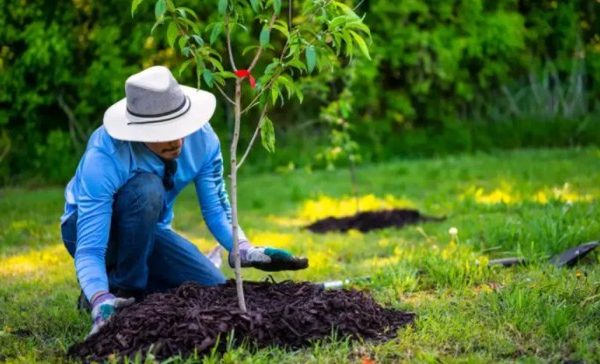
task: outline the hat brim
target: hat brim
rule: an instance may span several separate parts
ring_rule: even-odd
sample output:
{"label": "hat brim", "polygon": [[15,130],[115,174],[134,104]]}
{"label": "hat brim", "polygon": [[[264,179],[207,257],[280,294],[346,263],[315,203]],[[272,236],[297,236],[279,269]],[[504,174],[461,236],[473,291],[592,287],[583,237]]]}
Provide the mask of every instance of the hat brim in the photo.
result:
{"label": "hat brim", "polygon": [[103,123],[108,134],[115,139],[127,141],[150,142],[165,142],[180,139],[198,130],[208,122],[214,113],[216,106],[216,98],[212,93],[187,86],[181,85],[183,93],[189,98],[191,106],[186,113],[176,118],[158,123],[131,123],[128,118],[126,98],[124,98],[108,108],[104,115]]}

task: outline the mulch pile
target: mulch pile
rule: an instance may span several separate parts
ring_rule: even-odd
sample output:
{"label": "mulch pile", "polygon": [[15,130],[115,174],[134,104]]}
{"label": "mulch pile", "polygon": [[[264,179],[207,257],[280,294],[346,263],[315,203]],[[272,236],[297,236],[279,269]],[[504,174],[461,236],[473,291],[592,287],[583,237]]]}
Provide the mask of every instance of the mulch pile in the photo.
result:
{"label": "mulch pile", "polygon": [[274,345],[295,349],[309,345],[315,340],[329,338],[335,330],[339,337],[385,340],[395,337],[398,328],[414,321],[414,314],[381,307],[365,292],[354,290],[326,290],[312,283],[287,281],[279,283],[244,282],[248,313],[242,314],[238,308],[234,281],[228,281],[225,285],[217,287],[203,287],[193,283],[187,283],[168,293],[152,294],[143,301],[123,309],[96,335],[81,343],[73,345],[69,350],[69,356],[87,361],[104,359],[113,353],[119,356],[133,356],[137,351],[145,355],[150,351],[158,359],[189,354],[195,350],[200,354],[207,353],[217,345],[217,350],[223,351],[229,334],[233,332],[234,343],[245,341],[259,348]]}
{"label": "mulch pile", "polygon": [[440,221],[444,219],[439,217],[430,217],[422,215],[419,211],[410,209],[393,209],[389,210],[371,211],[361,212],[354,215],[340,218],[332,217],[328,217],[317,221],[305,227],[313,232],[320,233],[324,233],[332,231],[338,231],[345,232],[351,229],[355,229],[363,232],[367,232],[371,230],[393,227],[399,227],[420,222],[433,221]]}

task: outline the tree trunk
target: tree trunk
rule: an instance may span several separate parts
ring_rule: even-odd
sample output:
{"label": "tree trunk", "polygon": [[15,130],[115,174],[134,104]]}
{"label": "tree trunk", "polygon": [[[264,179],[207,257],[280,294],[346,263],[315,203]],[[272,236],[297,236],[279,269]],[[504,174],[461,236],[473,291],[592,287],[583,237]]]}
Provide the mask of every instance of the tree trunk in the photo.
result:
{"label": "tree trunk", "polygon": [[355,167],[355,163],[352,157],[349,160],[349,168],[351,180],[352,187],[352,191],[354,196],[356,208],[356,214],[360,213],[360,209],[358,191],[358,183],[356,175]]}
{"label": "tree trunk", "polygon": [[237,147],[239,139],[240,124],[241,118],[241,78],[236,79],[235,94],[234,117],[235,119],[233,137],[231,144],[231,154],[230,158],[231,164],[231,201],[232,217],[233,247],[234,266],[236,281],[236,288],[239,307],[242,312],[247,312],[243,288],[243,283],[241,273],[241,266],[239,250],[238,218],[237,201]]}

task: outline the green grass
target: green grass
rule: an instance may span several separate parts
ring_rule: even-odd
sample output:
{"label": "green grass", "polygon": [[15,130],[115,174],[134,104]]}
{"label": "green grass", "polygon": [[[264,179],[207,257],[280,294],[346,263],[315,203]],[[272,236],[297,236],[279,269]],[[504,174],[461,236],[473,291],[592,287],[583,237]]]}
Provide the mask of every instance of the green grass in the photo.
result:
{"label": "green grass", "polygon": [[[600,150],[592,148],[557,150],[533,150],[395,162],[361,167],[358,172],[363,209],[381,206],[413,206],[430,215],[447,216],[445,221],[367,233],[315,235],[299,227],[318,215],[354,212],[348,171],[292,171],[268,175],[245,175],[240,185],[241,220],[247,234],[259,244],[280,246],[311,257],[311,268],[302,272],[274,274],[275,279],[322,281],[350,277],[372,276],[372,282],[363,284],[382,304],[416,312],[418,318],[414,327],[399,330],[397,339],[381,344],[334,339],[304,350],[290,352],[275,348],[253,351],[245,347],[232,348],[225,354],[187,360],[213,362],[360,362],[367,358],[380,362],[559,362],[568,358],[596,362],[600,356],[600,259],[597,251],[574,269],[558,269],[546,263],[548,257],[568,247],[600,238]],[[62,210],[62,188],[33,190],[13,189],[0,191],[0,362],[62,362],[68,346],[84,337],[90,326],[89,317],[74,308],[78,290],[73,264],[61,244],[58,219]],[[177,199],[175,227],[206,251],[214,244],[201,219],[192,188]],[[533,264],[507,269],[485,267],[489,259],[515,255],[527,257]],[[264,280],[266,273],[245,270],[245,279]],[[459,236],[452,240],[448,228],[457,227]]]}

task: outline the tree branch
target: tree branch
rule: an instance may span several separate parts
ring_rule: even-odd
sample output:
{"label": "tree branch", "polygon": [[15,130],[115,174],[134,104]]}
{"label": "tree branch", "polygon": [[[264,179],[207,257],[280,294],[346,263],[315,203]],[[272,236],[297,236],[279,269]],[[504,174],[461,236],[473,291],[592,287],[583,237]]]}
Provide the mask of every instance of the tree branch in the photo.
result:
{"label": "tree branch", "polygon": [[286,130],[300,131],[313,125],[323,123],[323,121],[318,118],[314,118],[316,119],[309,119],[303,122],[296,125],[287,126],[289,127]]}
{"label": "tree branch", "polygon": [[237,173],[238,169],[237,162],[237,148],[239,139],[240,123],[241,115],[240,111],[241,107],[241,80],[236,78],[235,91],[235,108],[234,106],[235,121],[233,137],[231,144],[230,154],[231,168],[231,217],[233,240],[233,246],[232,250],[234,258],[234,268],[236,280],[236,290],[238,298],[238,304],[240,309],[243,313],[247,312],[243,288],[243,283],[241,273],[241,264],[239,250],[239,234],[237,194]]}
{"label": "tree branch", "polygon": [[215,83],[215,86],[219,91],[224,98],[230,103],[234,105],[235,105],[235,102],[229,97],[228,96],[225,92],[219,85]]}
{"label": "tree branch", "polygon": [[355,11],[362,5],[365,0],[362,0],[351,10]]}
{"label": "tree branch", "polygon": [[276,79],[280,76],[283,71],[284,70],[281,70],[273,76],[269,81],[254,98],[248,105],[248,106],[241,111],[242,115],[248,111],[258,104],[258,102],[257,102],[262,94],[270,88]]}
{"label": "tree branch", "polygon": [[4,148],[3,149],[0,153],[0,162],[2,162],[8,154],[10,151],[12,146],[10,138],[6,132],[4,130],[0,136],[0,141],[4,144]]}
{"label": "tree branch", "polygon": [[[266,86],[261,89],[261,90],[255,97],[248,105],[247,107],[243,109],[241,113],[243,114],[245,113],[254,107],[257,103],[257,101],[264,92],[269,88],[277,77],[284,71],[280,70],[267,84]],[[285,55],[286,52],[289,47],[289,36],[279,57],[279,63],[281,64]]]}
{"label": "tree branch", "polygon": [[[214,84],[221,94],[227,101],[233,105],[235,105],[235,103],[225,92],[216,82],[215,84]],[[187,30],[182,27],[181,27],[179,23],[175,22],[176,25],[180,33],[184,35],[189,36]],[[192,43],[191,46],[194,55],[193,57],[197,64],[198,63],[196,49],[197,51],[197,49],[196,45]],[[197,75],[198,79],[201,75]]]}
{"label": "tree branch", "polygon": [[[248,71],[251,72],[253,68],[254,68],[260,57],[264,48],[261,46],[259,46],[258,50],[249,67],[248,66]],[[269,24],[269,32],[271,31],[275,20],[276,20],[276,14],[274,13],[271,18]]]}
{"label": "tree branch", "polygon": [[231,66],[234,71],[237,71],[237,68],[235,64],[231,46],[231,31],[229,21],[229,15],[226,15],[225,19],[226,35],[226,39],[228,54]]}
{"label": "tree branch", "polygon": [[257,126],[251,139],[242,157],[237,165],[238,170],[240,168],[247,157],[252,147],[255,140],[256,139],[261,128],[262,121],[267,111],[267,103],[265,103],[257,124]]}
{"label": "tree branch", "polygon": [[[257,101],[263,93],[269,89],[277,78],[283,73],[283,68],[271,78],[265,87],[264,86],[261,90],[248,105],[241,111],[242,115],[251,109],[259,103]],[[280,55],[279,59],[279,63],[282,63],[286,52],[289,47],[289,38],[288,38]],[[320,34],[326,34],[326,32],[320,32]]]}
{"label": "tree branch", "polygon": [[75,147],[79,149],[81,146],[82,140],[85,140],[85,134],[80,128],[79,122],[76,118],[73,111],[66,102],[61,92],[57,96],[57,100],[58,104],[62,111],[66,114],[69,124],[69,129],[72,141],[75,143]]}
{"label": "tree branch", "polygon": [[289,0],[288,3],[288,29],[291,30],[292,28],[293,9],[293,4],[292,0]]}

